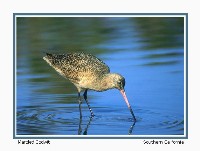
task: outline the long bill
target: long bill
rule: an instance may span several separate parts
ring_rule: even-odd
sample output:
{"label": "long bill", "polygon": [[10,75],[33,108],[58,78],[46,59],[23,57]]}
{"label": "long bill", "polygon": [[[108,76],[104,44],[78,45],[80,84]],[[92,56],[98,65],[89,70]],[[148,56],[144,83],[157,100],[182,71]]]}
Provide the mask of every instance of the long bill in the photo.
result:
{"label": "long bill", "polygon": [[134,122],[136,122],[136,119],[130,104],[127,98],[124,90],[120,90],[121,93],[130,111],[133,117]]}

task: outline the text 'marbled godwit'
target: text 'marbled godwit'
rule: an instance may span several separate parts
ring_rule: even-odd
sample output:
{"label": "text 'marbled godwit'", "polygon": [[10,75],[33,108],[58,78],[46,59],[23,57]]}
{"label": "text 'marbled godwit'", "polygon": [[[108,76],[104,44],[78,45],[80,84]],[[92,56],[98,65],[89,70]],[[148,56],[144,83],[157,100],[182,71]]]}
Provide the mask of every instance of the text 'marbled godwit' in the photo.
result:
{"label": "text 'marbled godwit'", "polygon": [[83,95],[91,114],[91,116],[94,116],[92,109],[91,109],[87,99],[87,90],[104,91],[106,90],[115,88],[119,90],[124,98],[125,101],[133,117],[133,120],[136,121],[134,114],[126,96],[124,88],[125,84],[125,78],[119,74],[115,73],[110,73],[110,70],[108,66],[102,61],[94,56],[90,54],[88,54],[81,52],[83,53],[56,54],[54,54],[46,53],[46,56],[42,58],[51,66],[61,75],[65,78],[68,79],[77,87],[78,91],[80,117],[82,117],[81,108],[81,103],[82,103],[80,95],[81,91],[85,91]]}

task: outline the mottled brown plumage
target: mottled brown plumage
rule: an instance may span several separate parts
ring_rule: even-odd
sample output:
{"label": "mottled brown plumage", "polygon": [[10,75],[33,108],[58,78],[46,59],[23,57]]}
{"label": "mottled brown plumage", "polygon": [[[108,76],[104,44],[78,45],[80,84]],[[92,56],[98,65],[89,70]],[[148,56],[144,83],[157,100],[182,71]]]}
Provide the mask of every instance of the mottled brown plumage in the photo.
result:
{"label": "mottled brown plumage", "polygon": [[90,111],[92,116],[94,116],[94,115],[91,109],[87,100],[87,91],[88,89],[98,91],[103,91],[114,88],[119,89],[123,96],[128,106],[135,121],[135,117],[132,110],[130,105],[126,97],[124,89],[125,84],[125,80],[124,77],[119,74],[115,73],[110,73],[110,70],[108,66],[102,61],[94,56],[90,54],[82,53],[57,54],[51,54],[47,53],[45,57],[42,58],[51,66],[61,75],[65,78],[70,80],[77,88],[78,89],[79,103],[80,115],[82,116],[80,107],[81,103],[80,92],[84,90],[84,99],[85,99]]}

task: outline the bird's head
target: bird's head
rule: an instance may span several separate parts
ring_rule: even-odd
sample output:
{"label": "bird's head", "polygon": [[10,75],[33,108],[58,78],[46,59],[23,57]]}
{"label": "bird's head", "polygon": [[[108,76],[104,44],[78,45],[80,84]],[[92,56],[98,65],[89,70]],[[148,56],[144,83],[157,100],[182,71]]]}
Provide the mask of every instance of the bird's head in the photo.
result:
{"label": "bird's head", "polygon": [[112,78],[113,82],[112,83],[112,87],[117,89],[121,91],[122,89],[124,92],[125,82],[125,78],[119,74],[115,74],[117,73],[113,74],[112,73]]}
{"label": "bird's head", "polygon": [[125,84],[125,78],[121,76],[120,75],[118,79],[116,79],[116,88],[120,90],[124,90]]}

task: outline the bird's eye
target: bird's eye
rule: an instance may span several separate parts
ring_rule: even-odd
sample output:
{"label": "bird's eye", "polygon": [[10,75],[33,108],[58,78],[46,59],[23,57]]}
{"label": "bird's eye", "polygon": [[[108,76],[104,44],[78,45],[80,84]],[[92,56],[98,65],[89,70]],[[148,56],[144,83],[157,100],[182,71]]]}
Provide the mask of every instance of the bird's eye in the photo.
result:
{"label": "bird's eye", "polygon": [[121,82],[119,81],[118,80],[117,85],[121,85]]}

